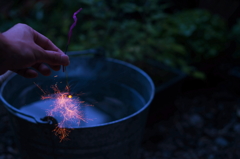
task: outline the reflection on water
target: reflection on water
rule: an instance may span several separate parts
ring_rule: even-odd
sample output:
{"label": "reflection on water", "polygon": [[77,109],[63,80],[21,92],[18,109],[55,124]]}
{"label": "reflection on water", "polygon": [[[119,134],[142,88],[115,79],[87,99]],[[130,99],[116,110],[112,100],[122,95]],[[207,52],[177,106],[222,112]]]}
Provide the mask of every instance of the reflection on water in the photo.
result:
{"label": "reflection on water", "polygon": [[[84,116],[85,119],[87,119],[87,123],[83,121],[80,121],[80,125],[78,126],[95,125],[100,124],[112,121],[112,120],[111,116],[96,107],[92,106],[81,106],[80,104],[80,110]],[[51,99],[47,100],[43,100],[35,102],[22,108],[21,107],[21,112],[23,112],[27,114],[31,114],[34,118],[42,118],[46,116],[46,111],[52,109],[55,100],[54,99]],[[58,114],[57,115],[53,117],[59,122],[63,121],[63,117]],[[78,127],[77,121],[72,121],[69,125],[73,126],[70,128],[74,128]]]}
{"label": "reflection on water", "polygon": [[[79,103],[79,109],[83,115],[87,122],[81,121],[79,126],[77,123],[79,121],[71,121],[71,128],[75,128],[83,126],[91,126],[106,123],[123,118],[135,112],[144,106],[145,102],[137,92],[133,90],[128,87],[121,85],[112,85],[111,89],[106,89],[106,88],[98,90],[93,93],[86,93],[78,98],[81,100],[86,102],[84,103]],[[46,116],[46,111],[52,109],[54,104],[55,99],[46,99],[48,100],[43,100],[32,102],[20,108],[21,112],[28,114],[38,119],[42,118]],[[64,118],[59,115],[53,117],[60,123]]]}

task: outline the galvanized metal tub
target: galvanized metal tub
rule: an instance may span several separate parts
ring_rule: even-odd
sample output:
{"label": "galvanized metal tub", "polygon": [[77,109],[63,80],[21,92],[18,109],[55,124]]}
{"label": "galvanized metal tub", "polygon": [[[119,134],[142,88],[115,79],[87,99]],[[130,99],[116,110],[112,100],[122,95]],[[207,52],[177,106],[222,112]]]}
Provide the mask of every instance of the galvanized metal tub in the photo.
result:
{"label": "galvanized metal tub", "polygon": [[[95,124],[83,124],[71,131],[67,141],[59,142],[59,138],[52,132],[54,128],[53,122],[45,121],[29,113],[22,111],[22,108],[36,101],[40,100],[41,92],[34,84],[34,82],[41,86],[43,89],[48,88],[58,82],[61,89],[65,84],[65,75],[62,71],[57,72],[53,72],[51,76],[47,77],[41,75],[35,79],[26,79],[18,75],[14,75],[3,83],[0,91],[1,95],[0,97],[9,113],[13,129],[23,158],[63,159],[131,159],[136,159],[137,157],[142,135],[143,133],[149,105],[153,98],[154,94],[154,86],[150,77],[140,69],[128,63],[114,59],[95,56],[96,57],[83,56],[73,56],[79,53],[71,53],[74,55],[70,56],[71,64],[67,69],[70,85],[72,85],[72,91],[77,93],[84,92],[82,98],[108,114],[112,117],[109,121]],[[109,105],[105,102],[111,100]]]}

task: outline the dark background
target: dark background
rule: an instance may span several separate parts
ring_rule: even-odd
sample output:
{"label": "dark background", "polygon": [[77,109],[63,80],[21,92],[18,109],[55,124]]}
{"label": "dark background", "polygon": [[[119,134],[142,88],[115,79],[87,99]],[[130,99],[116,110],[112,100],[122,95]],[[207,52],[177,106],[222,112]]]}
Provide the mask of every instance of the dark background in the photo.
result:
{"label": "dark background", "polygon": [[[151,105],[145,133],[139,155],[141,159],[240,159],[239,147],[240,123],[240,102],[239,79],[240,75],[239,68],[239,41],[240,27],[238,20],[240,13],[240,0],[211,0],[207,1],[199,0],[171,0],[167,1],[147,0],[138,1],[134,0],[115,0],[111,1],[97,0],[90,1],[86,0],[71,1],[67,0],[56,1],[38,0],[9,0],[0,2],[0,31],[3,32],[17,23],[26,23],[49,38],[60,48],[64,50],[67,42],[68,27],[72,24],[72,14],[82,6],[83,10],[78,15],[78,22],[73,32],[71,43],[69,47],[69,51],[83,50],[100,47],[105,49],[107,56],[127,61],[136,64],[140,67],[149,70],[147,61],[153,59],[158,63],[182,71],[186,76],[176,83],[156,93],[156,97]],[[0,129],[0,158],[5,159],[18,158],[19,153],[16,147],[6,112],[1,106]],[[168,77],[168,73],[159,73],[150,69],[151,75],[157,87],[165,84],[172,76]]]}

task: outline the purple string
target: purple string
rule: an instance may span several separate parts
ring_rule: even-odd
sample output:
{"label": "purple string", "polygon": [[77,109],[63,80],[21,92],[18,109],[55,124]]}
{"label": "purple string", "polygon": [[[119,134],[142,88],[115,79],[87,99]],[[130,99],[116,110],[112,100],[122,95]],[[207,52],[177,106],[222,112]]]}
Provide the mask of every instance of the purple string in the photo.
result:
{"label": "purple string", "polygon": [[[76,11],[73,15],[74,22],[71,26],[68,33],[68,42],[66,47],[65,54],[67,53],[68,49],[68,45],[69,45],[72,34],[72,30],[76,25],[77,21],[77,17],[76,16],[82,9],[81,7],[80,9]],[[63,71],[64,73],[66,68],[64,65],[63,67]]]}
{"label": "purple string", "polygon": [[68,37],[68,43],[69,45],[70,41],[72,34],[72,30],[76,25],[77,21],[77,17],[76,16],[82,9],[81,7],[80,9],[76,11],[73,15],[74,22],[71,26],[69,30]]}

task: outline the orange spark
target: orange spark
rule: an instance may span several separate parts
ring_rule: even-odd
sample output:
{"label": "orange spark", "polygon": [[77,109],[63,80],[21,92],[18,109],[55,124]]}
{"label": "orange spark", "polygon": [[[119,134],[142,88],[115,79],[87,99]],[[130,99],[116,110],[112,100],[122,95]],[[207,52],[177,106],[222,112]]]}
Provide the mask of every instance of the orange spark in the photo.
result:
{"label": "orange spark", "polygon": [[54,94],[47,94],[37,85],[44,93],[44,95],[40,98],[44,100],[47,99],[54,99],[53,105],[51,105],[52,109],[46,110],[47,116],[58,117],[60,116],[62,119],[62,121],[58,123],[58,124],[54,130],[56,136],[59,136],[60,140],[60,142],[65,139],[69,134],[71,130],[74,126],[79,125],[81,120],[82,121],[87,122],[87,121],[84,117],[83,113],[80,109],[81,103],[85,103],[82,101],[80,101],[78,97],[73,97],[69,92],[70,89],[67,85],[62,93],[58,88],[57,84],[54,85],[50,87],[54,90]]}

